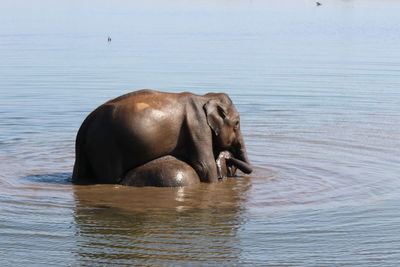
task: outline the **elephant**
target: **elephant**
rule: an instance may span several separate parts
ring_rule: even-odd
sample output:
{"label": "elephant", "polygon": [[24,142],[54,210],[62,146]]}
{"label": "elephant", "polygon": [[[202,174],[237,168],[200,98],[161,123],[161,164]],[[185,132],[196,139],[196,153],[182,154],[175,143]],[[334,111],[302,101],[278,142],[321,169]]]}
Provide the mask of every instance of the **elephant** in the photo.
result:
{"label": "elephant", "polygon": [[247,164],[249,173],[251,169],[240,127],[240,119],[239,114],[228,95],[224,93],[208,93],[204,95],[197,95],[189,92],[177,93],[169,93],[145,89],[129,93],[108,101],[97,108],[86,117],[78,131],[75,144],[75,161],[72,178],[74,183],[101,183],[116,184],[120,183],[128,172],[151,161],[168,155],[186,163],[195,171],[201,182],[212,183],[218,182],[218,177],[216,160],[221,151],[228,151],[237,159]]}
{"label": "elephant", "polygon": [[[132,186],[147,186],[170,187],[178,187],[194,185],[199,183],[200,179],[194,169],[186,163],[168,155],[152,161],[131,170],[126,174],[120,184]],[[222,179],[229,176],[234,176],[238,167],[244,173],[251,172],[251,166],[243,161],[233,158],[232,154],[228,151],[222,151],[216,161],[217,167],[218,177]]]}

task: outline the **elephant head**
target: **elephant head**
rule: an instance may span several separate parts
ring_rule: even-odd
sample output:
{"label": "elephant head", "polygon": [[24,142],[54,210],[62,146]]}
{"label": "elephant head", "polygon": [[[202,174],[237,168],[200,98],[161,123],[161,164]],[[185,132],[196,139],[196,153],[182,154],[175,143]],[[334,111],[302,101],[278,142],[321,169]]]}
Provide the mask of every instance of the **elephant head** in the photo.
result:
{"label": "elephant head", "polygon": [[[233,157],[250,165],[246,150],[244,140],[240,128],[240,117],[230,98],[226,94],[220,93],[210,93],[204,96],[209,98],[209,99],[204,106],[205,114],[206,112],[207,122],[213,133],[213,151],[216,158],[217,158],[221,151],[228,151],[232,153]],[[246,173],[251,173],[251,167],[246,168]]]}

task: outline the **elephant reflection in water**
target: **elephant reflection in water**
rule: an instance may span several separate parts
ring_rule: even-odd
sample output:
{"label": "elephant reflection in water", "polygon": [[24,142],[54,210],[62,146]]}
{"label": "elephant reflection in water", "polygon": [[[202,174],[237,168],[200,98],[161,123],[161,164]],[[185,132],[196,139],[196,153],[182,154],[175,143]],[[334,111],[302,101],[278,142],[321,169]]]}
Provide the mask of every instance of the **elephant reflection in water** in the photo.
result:
{"label": "elephant reflection in water", "polygon": [[201,183],[195,186],[162,188],[156,187],[140,187],[104,185],[74,186],[74,195],[76,206],[74,216],[76,235],[78,239],[75,256],[78,264],[91,265],[128,265],[132,264],[159,265],[189,265],[226,264],[239,262],[241,250],[239,239],[237,233],[245,220],[243,212],[246,205],[248,192],[251,186],[249,178],[244,177],[240,179],[226,179],[224,183],[214,184]]}
{"label": "elephant reflection in water", "polygon": [[[116,98],[105,103],[92,112],[84,121],[78,132],[76,140],[76,156],[72,178],[74,182],[80,184],[87,183],[120,184],[141,186],[145,185],[168,186],[181,186],[193,184],[198,182],[215,183],[224,176],[235,174],[232,170],[238,168],[247,174],[252,171],[247,155],[243,138],[240,128],[240,117],[230,98],[224,93],[209,93],[205,95],[197,95],[190,93],[168,93],[149,90],[140,90]],[[151,174],[154,179],[143,180],[143,174]],[[227,170],[224,165],[230,165]],[[218,165],[218,161],[225,162]]]}

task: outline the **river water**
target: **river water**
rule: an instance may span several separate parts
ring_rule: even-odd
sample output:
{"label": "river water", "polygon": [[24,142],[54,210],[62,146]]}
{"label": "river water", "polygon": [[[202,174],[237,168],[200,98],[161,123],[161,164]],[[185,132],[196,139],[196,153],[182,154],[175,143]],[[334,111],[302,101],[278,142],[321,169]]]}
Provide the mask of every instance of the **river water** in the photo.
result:
{"label": "river water", "polygon": [[[145,1],[44,1],[3,0],[0,13],[0,265],[4,266],[189,265],[336,266],[398,266],[400,259],[400,1],[321,1],[323,6],[317,7],[314,1],[243,1]],[[90,111],[111,98],[143,87],[172,92],[189,91],[201,94],[213,91],[224,91],[230,95],[241,115],[242,130],[255,171],[251,176],[231,178],[214,185],[203,184],[185,188],[135,188],[111,185],[73,186],[70,181],[74,158],[74,139],[79,126]]]}

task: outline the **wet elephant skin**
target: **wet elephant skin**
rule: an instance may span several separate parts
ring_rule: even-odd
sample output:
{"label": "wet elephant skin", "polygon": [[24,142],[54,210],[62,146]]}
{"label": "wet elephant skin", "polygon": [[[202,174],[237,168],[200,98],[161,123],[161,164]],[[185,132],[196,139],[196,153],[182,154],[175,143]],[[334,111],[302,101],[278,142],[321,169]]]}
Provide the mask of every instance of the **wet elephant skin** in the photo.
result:
{"label": "wet elephant skin", "polygon": [[171,156],[167,156],[151,161],[128,172],[121,182],[122,185],[137,186],[146,186],[169,187],[187,186],[200,183],[200,180],[197,174],[190,165]]}
{"label": "wet elephant skin", "polygon": [[82,124],[77,134],[75,150],[76,154],[72,180],[76,183],[120,183],[127,172],[151,161],[165,156],[170,155],[188,164],[195,170],[201,182],[216,183],[218,179],[216,159],[221,151],[227,150],[237,159],[249,164],[248,158],[240,128],[240,117],[230,98],[224,93],[209,93],[205,95],[197,95],[190,93],[168,93],[149,90],[140,90],[116,98],[105,103],[93,111]]}

